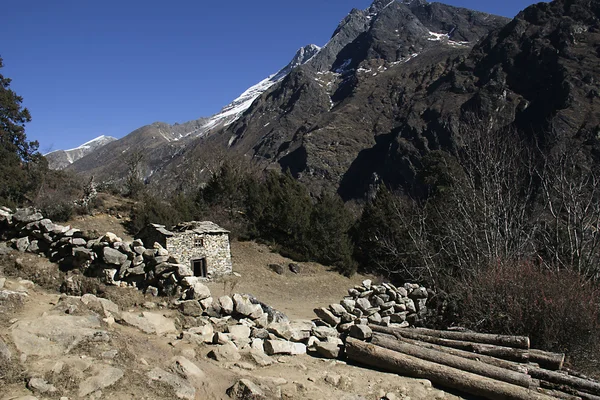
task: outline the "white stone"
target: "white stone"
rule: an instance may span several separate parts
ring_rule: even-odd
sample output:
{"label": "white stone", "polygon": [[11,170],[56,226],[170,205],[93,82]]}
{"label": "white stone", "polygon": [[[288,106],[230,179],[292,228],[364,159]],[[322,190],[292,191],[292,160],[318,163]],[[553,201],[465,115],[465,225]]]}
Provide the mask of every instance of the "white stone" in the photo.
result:
{"label": "white stone", "polygon": [[229,325],[228,330],[231,336],[232,340],[237,341],[248,339],[250,336],[251,331],[249,327],[244,325],[233,325],[235,326],[230,326]]}

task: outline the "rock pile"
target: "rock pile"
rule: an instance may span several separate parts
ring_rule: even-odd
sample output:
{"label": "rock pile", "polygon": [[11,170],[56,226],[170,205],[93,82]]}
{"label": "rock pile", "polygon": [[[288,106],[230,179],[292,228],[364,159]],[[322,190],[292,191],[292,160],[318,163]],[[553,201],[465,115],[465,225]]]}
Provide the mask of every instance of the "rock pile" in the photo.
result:
{"label": "rock pile", "polygon": [[208,288],[199,282],[195,282],[193,287],[183,293],[184,300],[177,302],[179,309],[184,316],[182,339],[193,344],[207,344],[217,346],[208,355],[218,361],[236,362],[240,360],[240,351],[247,351],[257,365],[268,365],[273,362],[269,356],[306,354],[308,350],[318,351],[318,346],[327,342],[334,359],[337,355],[342,343],[336,330],[325,326],[318,326],[309,320],[299,320],[291,321],[283,314],[260,302],[252,296],[244,294],[225,295],[218,298],[211,297]]}
{"label": "rock pile", "polygon": [[[393,327],[403,328],[411,326],[422,326],[427,313],[427,300],[435,294],[430,290],[417,284],[406,283],[402,287],[397,287],[390,283],[383,283],[379,285],[373,285],[371,280],[364,280],[362,284],[348,290],[348,295],[338,304],[332,304],[327,308],[318,308],[314,310],[323,325],[335,328],[341,333],[348,333],[355,325],[364,326],[370,324]],[[353,331],[358,335],[362,334],[355,327]]]}
{"label": "rock pile", "polygon": [[[193,272],[189,266],[180,264],[168,251],[158,244],[151,248],[145,248],[141,240],[137,239],[131,242],[126,242],[110,232],[99,238],[93,238],[80,230],[54,223],[32,208],[17,209],[15,213],[6,207],[0,207],[0,239],[6,240],[18,251],[43,254],[66,270],[78,269],[88,276],[101,278],[105,283],[120,286],[134,286],[153,294],[177,295],[185,291],[193,290],[194,284],[197,280],[185,278],[193,278]],[[66,281],[67,286],[73,282]]]}

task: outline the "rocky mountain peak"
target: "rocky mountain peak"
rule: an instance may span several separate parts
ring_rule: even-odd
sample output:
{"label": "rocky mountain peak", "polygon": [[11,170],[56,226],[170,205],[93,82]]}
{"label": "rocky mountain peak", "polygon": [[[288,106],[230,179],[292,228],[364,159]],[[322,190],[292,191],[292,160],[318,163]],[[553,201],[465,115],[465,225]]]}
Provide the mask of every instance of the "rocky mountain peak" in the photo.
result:
{"label": "rocky mountain peak", "polygon": [[53,151],[45,155],[48,162],[49,168],[56,170],[60,170],[65,168],[86,155],[89,154],[110,143],[117,140],[116,138],[105,135],[101,135],[75,148],[66,150],[59,150]]}

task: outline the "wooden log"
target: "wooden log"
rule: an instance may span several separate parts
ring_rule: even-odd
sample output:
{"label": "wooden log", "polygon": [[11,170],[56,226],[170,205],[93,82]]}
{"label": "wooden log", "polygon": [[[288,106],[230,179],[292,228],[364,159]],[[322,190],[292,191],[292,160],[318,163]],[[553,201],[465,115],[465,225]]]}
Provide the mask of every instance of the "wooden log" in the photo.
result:
{"label": "wooden log", "polygon": [[581,397],[571,394],[563,392],[562,391],[538,387],[536,390],[540,393],[546,394],[546,395],[554,397],[558,399],[565,400],[582,400]]}
{"label": "wooden log", "polygon": [[577,377],[564,374],[559,372],[546,370],[539,368],[531,368],[529,371],[529,375],[534,378],[553,383],[561,385],[566,385],[575,389],[584,391],[596,396],[600,396],[600,383]]}
{"label": "wooden log", "polygon": [[424,360],[433,362],[455,368],[464,371],[494,379],[526,388],[532,387],[532,380],[530,376],[525,374],[501,368],[478,361],[418,346],[393,339],[386,338],[379,334],[373,336],[371,343],[400,353],[405,354]]}
{"label": "wooden log", "polygon": [[527,350],[484,344],[447,339],[420,334],[415,332],[414,329],[400,329],[369,324],[369,326],[374,332],[387,333],[398,337],[402,337],[448,347],[450,347],[485,355],[517,362],[527,362],[529,354]]}
{"label": "wooden log", "polygon": [[540,387],[547,389],[554,390],[573,395],[585,400],[600,400],[600,396],[597,396],[574,388],[568,385],[564,384],[559,384],[551,382],[540,380]]}
{"label": "wooden log", "polygon": [[538,392],[534,389],[529,389],[474,374],[450,367],[403,354],[349,337],[346,341],[346,353],[349,359],[377,368],[392,372],[430,380],[436,384],[493,400],[549,400],[554,398]]}
{"label": "wooden log", "polygon": [[529,360],[537,363],[543,368],[554,370],[560,370],[563,366],[565,358],[565,354],[548,352],[536,349],[529,349]]}
{"label": "wooden log", "polygon": [[530,347],[530,342],[528,337],[524,336],[516,336],[504,335],[488,334],[466,331],[452,331],[436,330],[424,328],[413,328],[414,331],[420,334],[447,339],[464,341],[478,343],[522,349],[528,350]]}
{"label": "wooden log", "polygon": [[526,374],[528,371],[529,366],[528,365],[493,357],[453,348],[415,340],[382,333],[375,333],[374,336],[381,336],[392,339],[399,340],[418,346],[435,350],[473,360],[477,360],[494,366]]}

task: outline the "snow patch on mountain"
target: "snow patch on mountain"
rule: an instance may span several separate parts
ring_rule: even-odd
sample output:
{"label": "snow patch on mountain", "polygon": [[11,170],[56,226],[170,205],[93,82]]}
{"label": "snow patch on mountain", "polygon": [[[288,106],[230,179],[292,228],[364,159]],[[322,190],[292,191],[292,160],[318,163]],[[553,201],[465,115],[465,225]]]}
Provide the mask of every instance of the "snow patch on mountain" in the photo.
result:
{"label": "snow patch on mountain", "polygon": [[295,68],[306,63],[316,55],[322,49],[318,46],[311,44],[298,50],[296,54],[290,63],[276,73],[271,75],[257,84],[249,88],[231,103],[223,108],[220,112],[209,118],[201,131],[201,135],[216,127],[222,127],[230,125],[243,115],[243,114],[261,94],[265,92],[274,85],[281,81]]}

